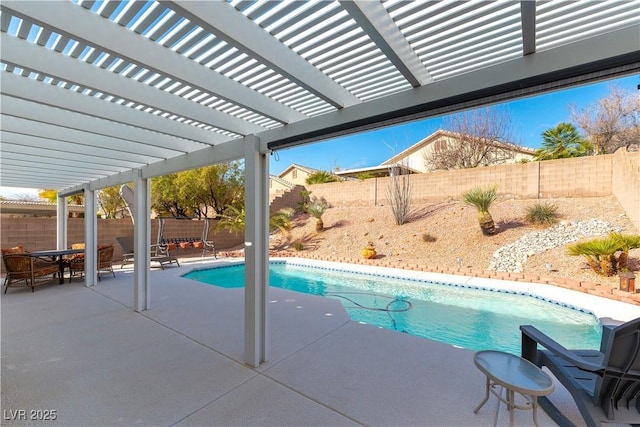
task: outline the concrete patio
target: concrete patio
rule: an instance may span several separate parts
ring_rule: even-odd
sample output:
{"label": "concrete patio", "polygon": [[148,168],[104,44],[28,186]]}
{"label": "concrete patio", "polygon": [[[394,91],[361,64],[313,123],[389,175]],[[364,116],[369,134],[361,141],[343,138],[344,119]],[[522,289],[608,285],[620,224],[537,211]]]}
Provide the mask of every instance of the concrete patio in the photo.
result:
{"label": "concrete patio", "polygon": [[[108,276],[91,289],[77,279],[61,286],[55,284],[39,286],[33,294],[29,289],[10,289],[2,298],[2,425],[112,426],[137,425],[234,426],[336,426],[340,425],[413,426],[475,426],[508,425],[508,411],[492,397],[476,416],[472,411],[484,394],[484,376],[473,366],[473,351],[349,321],[339,301],[270,288],[270,361],[254,369],[243,364],[243,290],[217,288],[179,277],[188,270],[213,261],[181,260],[181,266],[151,271],[152,308],[142,313],[133,312],[132,270],[116,268],[116,278]],[[579,426],[582,422],[568,394],[558,384],[552,400],[557,401]],[[516,411],[516,426],[534,425],[529,411]],[[55,420],[34,420],[31,415],[46,415],[48,410],[55,411]],[[542,410],[538,415],[541,425],[555,425]]]}

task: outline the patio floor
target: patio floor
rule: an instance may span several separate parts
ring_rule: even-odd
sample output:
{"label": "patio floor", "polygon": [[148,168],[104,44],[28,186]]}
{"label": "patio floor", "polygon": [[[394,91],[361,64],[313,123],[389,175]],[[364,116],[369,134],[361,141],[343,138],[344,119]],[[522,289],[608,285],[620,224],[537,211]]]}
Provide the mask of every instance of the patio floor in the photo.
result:
{"label": "patio floor", "polygon": [[[477,426],[508,425],[508,411],[492,397],[476,416],[472,411],[484,394],[484,376],[473,366],[473,351],[349,321],[339,301],[270,288],[270,361],[255,369],[243,364],[243,291],[209,286],[179,277],[203,260],[181,260],[182,267],[152,270],[151,309],[139,314],[128,308],[133,305],[132,270],[116,269],[116,278],[106,277],[94,288],[86,288],[79,278],[70,283],[39,286],[33,294],[29,289],[11,289],[1,298],[2,318],[2,425],[110,426],[131,425],[226,426],[340,426],[344,425],[401,426]],[[558,385],[553,397],[578,424],[583,424],[568,394]],[[533,426],[530,411],[516,411],[516,426]],[[56,420],[44,421],[30,419],[32,415],[47,415],[47,411],[55,411]],[[541,409],[539,415],[541,425],[555,425]]]}

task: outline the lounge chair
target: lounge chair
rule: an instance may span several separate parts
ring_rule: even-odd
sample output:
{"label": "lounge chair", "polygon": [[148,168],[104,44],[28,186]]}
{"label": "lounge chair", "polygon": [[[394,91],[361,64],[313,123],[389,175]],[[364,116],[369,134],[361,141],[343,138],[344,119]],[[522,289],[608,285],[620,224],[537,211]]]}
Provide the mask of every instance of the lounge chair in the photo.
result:
{"label": "lounge chair", "polygon": [[[640,317],[621,325],[604,325],[600,350],[568,350],[531,325],[520,326],[522,333],[522,356],[540,367],[546,366],[573,397],[587,426],[600,426],[601,422],[612,423],[628,423],[640,426]],[[539,404],[552,419],[561,426],[573,426],[572,422],[558,410],[547,397],[539,398]],[[546,348],[546,350],[537,349],[538,344]]]}
{"label": "lounge chair", "polygon": [[[150,245],[151,250],[151,254],[150,258],[151,262],[156,262],[160,264],[161,269],[164,269],[164,264],[171,264],[175,262],[179,268],[179,263],[177,258],[170,255],[169,250],[167,245],[152,244],[154,245]],[[133,236],[127,236],[125,237],[116,237],[116,240],[120,246],[123,252],[123,257],[121,265],[121,269],[126,264],[133,263],[134,259],[134,248]]]}
{"label": "lounge chair", "polygon": [[26,252],[21,253],[7,253],[2,255],[3,262],[5,267],[6,275],[4,283],[5,287],[5,294],[10,286],[17,287],[31,287],[33,293],[35,286],[57,279],[59,268],[58,263],[46,261],[33,256]]}
{"label": "lounge chair", "polygon": [[[98,246],[97,251],[97,268],[98,280],[100,281],[103,274],[111,273],[115,278],[115,273],[112,266],[114,249],[113,245]],[[81,278],[83,277],[85,270],[85,262],[84,257],[77,257],[68,261],[68,265],[71,277],[72,277],[77,273],[79,273]]]}

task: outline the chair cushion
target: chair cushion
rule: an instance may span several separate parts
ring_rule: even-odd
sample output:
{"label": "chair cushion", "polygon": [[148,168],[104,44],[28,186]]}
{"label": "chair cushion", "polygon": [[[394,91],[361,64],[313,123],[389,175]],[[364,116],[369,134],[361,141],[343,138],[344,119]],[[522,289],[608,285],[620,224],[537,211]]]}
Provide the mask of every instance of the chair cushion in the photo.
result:
{"label": "chair cushion", "polygon": [[5,248],[1,249],[1,251],[3,255],[8,254],[21,253],[25,253],[24,247],[21,245],[16,246],[11,248]]}

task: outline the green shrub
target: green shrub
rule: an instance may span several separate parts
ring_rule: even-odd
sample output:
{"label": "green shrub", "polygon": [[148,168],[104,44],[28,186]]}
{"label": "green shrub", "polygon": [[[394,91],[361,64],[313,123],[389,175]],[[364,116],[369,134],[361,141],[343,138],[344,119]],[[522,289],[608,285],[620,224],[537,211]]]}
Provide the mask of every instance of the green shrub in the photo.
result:
{"label": "green shrub", "polygon": [[553,224],[557,222],[558,216],[558,209],[556,205],[551,203],[542,203],[538,202],[533,205],[528,207],[527,210],[526,219],[529,223],[543,225],[549,225]]}
{"label": "green shrub", "polygon": [[293,242],[294,249],[297,251],[300,251],[304,250],[304,246],[302,242],[299,240],[297,240]]}
{"label": "green shrub", "polygon": [[[572,256],[585,256],[588,264],[595,273],[611,277],[619,271],[626,271],[627,267],[628,255],[629,250],[640,247],[640,235],[624,235],[614,232],[603,238],[598,238],[570,245],[567,249],[567,253]],[[616,257],[617,251],[621,253]]]}

